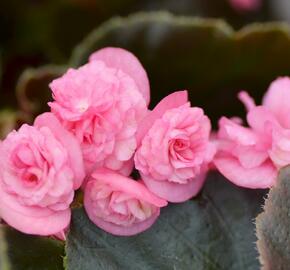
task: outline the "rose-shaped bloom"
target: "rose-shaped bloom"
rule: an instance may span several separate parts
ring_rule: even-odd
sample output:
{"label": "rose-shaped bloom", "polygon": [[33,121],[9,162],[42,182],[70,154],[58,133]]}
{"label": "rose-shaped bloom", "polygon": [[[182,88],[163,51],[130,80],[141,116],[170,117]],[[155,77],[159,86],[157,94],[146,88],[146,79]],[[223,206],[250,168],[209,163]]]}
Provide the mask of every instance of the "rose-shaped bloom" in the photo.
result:
{"label": "rose-shaped bloom", "polygon": [[289,118],[290,112],[290,106],[287,100],[290,94],[290,78],[280,78],[272,83],[263,100],[262,106],[256,106],[252,98],[245,92],[240,92],[239,97],[246,107],[248,111],[247,117],[248,127],[242,126],[242,120],[238,121],[222,117],[219,123],[219,131],[217,135],[217,141],[218,153],[214,159],[214,163],[220,172],[231,181],[237,185],[250,188],[269,188],[274,184],[278,174],[278,170],[282,167],[290,164],[290,122]]}
{"label": "rose-shaped bloom", "polygon": [[135,164],[140,173],[143,180],[149,189],[157,195],[171,202],[181,202],[186,200],[197,194],[202,186],[208,169],[208,165],[214,154],[214,147],[209,141],[211,126],[209,119],[204,114],[202,109],[195,107],[191,107],[187,100],[187,91],[181,91],[170,95],[161,101],[151,113],[141,122],[138,137],[140,143],[135,155]]}
{"label": "rose-shaped bloom", "polygon": [[55,80],[50,84],[53,94],[54,101],[49,104],[53,113],[59,118],[64,126],[75,135],[81,145],[87,174],[94,168],[104,167],[115,170],[127,175],[130,174],[133,164],[132,158],[136,148],[136,140],[135,135],[139,121],[145,116],[148,110],[146,105],[149,101],[149,85],[146,73],[140,63],[134,55],[122,49],[112,48],[105,48],[93,54],[90,59],[89,63],[77,69],[69,69],[62,77]]}
{"label": "rose-shaped bloom", "polygon": [[44,235],[60,234],[69,225],[71,212],[69,206],[73,199],[75,189],[79,188],[84,177],[84,171],[80,148],[78,143],[74,137],[60,125],[59,121],[51,113],[45,113],[37,118],[35,122],[35,126],[24,125],[17,131],[12,131],[0,145],[0,216],[11,226],[22,232],[31,234]]}
{"label": "rose-shaped bloom", "polygon": [[160,207],[166,206],[167,202],[151,193],[142,183],[142,181],[136,181],[109,170],[105,169],[99,169],[94,171],[87,183],[85,188],[84,199],[84,205],[87,213],[91,221],[100,228],[112,234],[127,236],[139,233],[149,228],[156,220],[160,213]]}

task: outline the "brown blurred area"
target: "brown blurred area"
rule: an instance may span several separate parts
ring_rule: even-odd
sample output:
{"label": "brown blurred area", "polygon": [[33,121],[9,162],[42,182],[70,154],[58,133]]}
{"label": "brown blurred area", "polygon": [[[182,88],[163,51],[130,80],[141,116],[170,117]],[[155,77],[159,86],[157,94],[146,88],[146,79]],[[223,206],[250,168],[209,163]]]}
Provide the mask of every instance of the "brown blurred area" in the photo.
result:
{"label": "brown blurred area", "polygon": [[201,16],[206,17],[221,17],[231,23],[234,27],[238,28],[249,22],[256,21],[263,21],[271,19],[271,15],[268,10],[268,6],[265,2],[262,9],[256,12],[243,14],[239,13],[232,9],[228,2],[224,0],[181,0],[177,1],[173,0],[147,0],[143,1],[131,0],[26,0],[22,1],[14,0],[5,1],[0,1],[0,50],[1,72],[1,106],[9,107],[16,105],[14,94],[15,83],[19,75],[25,68],[38,66],[49,63],[57,64],[61,64],[66,62],[71,53],[72,48],[79,42],[92,30],[104,21],[113,16],[125,16],[133,12],[140,11],[167,10],[173,13],[178,14]]}

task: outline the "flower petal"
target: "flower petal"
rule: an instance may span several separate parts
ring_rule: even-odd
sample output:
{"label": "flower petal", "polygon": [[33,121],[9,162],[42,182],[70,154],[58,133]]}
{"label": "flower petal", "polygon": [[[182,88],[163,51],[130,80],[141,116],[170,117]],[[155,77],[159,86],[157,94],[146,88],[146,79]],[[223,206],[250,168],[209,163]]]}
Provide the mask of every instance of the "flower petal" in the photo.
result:
{"label": "flower petal", "polygon": [[150,100],[150,87],[148,77],[146,72],[139,60],[130,52],[121,48],[108,47],[97,51],[91,55],[89,59],[90,61],[99,60],[103,61],[109,67],[115,68],[121,70],[132,78],[133,78],[145,100],[147,105],[149,104]]}
{"label": "flower petal", "polygon": [[46,236],[56,234],[65,229],[69,225],[71,216],[71,210],[67,209],[63,211],[53,211],[46,208],[36,207],[26,207],[18,203],[15,198],[6,193],[0,186],[0,214],[1,218],[11,226],[20,231],[24,233],[37,235],[41,235]]}
{"label": "flower petal", "polygon": [[219,125],[218,138],[221,139],[231,140],[239,144],[246,145],[254,145],[257,141],[257,137],[255,133],[250,129],[242,126],[234,121],[231,120],[225,117],[222,117],[219,121]]}
{"label": "flower petal", "polygon": [[34,124],[37,127],[47,127],[51,130],[54,135],[62,144],[67,150],[69,154],[69,157],[71,168],[74,172],[74,189],[78,189],[80,187],[85,176],[83,160],[81,151],[80,146],[77,141],[72,134],[63,128],[60,123],[55,116],[51,113],[43,113],[36,118]]}
{"label": "flower petal", "polygon": [[158,196],[167,200],[170,202],[179,203],[179,202],[183,202],[198,194],[202,187],[206,177],[206,174],[202,174],[190,181],[186,184],[181,184],[165,181],[159,181],[147,176],[141,174],[141,176],[145,184],[151,192],[152,192]]}
{"label": "flower petal", "polygon": [[255,107],[256,106],[255,103],[254,99],[245,91],[242,91],[238,93],[238,97],[242,103],[243,103],[246,108],[247,111],[249,111]]}
{"label": "flower petal", "polygon": [[247,121],[250,127],[254,129],[254,130],[264,134],[266,129],[266,126],[270,124],[276,126],[278,126],[279,125],[274,115],[269,109],[264,106],[258,106],[252,109],[251,109],[247,115]]}
{"label": "flower petal", "polygon": [[135,181],[126,177],[104,168],[100,169],[96,169],[92,174],[92,177],[98,181],[108,185],[112,186],[114,190],[119,191],[121,191],[132,195],[138,199],[154,204],[154,205],[159,207],[163,207],[167,205],[167,202],[151,193],[146,187],[146,186],[139,182],[140,181]]}
{"label": "flower petal", "polygon": [[238,160],[232,157],[217,157],[214,161],[215,166],[216,166],[220,173],[224,175],[228,180],[239,186],[256,189],[257,188],[267,188],[271,187],[274,183],[276,179],[277,175],[277,170],[270,161],[266,161],[260,166],[253,168],[246,168],[242,167]]}
{"label": "flower petal", "polygon": [[161,117],[166,111],[171,109],[176,108],[185,104],[188,102],[188,95],[187,91],[177,91],[167,96],[160,101],[152,111],[147,114],[140,123],[136,134],[137,141],[137,145],[139,145],[145,135],[149,130],[157,119]]}
{"label": "flower petal", "polygon": [[290,78],[288,77],[281,77],[272,82],[268,90],[263,99],[263,100],[262,104],[270,110],[276,117],[281,125],[285,128],[290,128],[290,105],[289,101],[290,91]]}
{"label": "flower petal", "polygon": [[261,165],[262,164],[266,161],[269,156],[268,157],[268,152],[264,150],[265,151],[258,151],[252,146],[235,146],[237,147],[233,151],[233,147],[232,150],[233,153],[234,152],[236,157],[238,157],[239,160],[243,168],[254,168]]}
{"label": "flower petal", "polygon": [[[158,217],[160,213],[160,209],[158,209],[152,216],[144,220],[143,222],[135,223],[129,226],[128,227],[115,224],[111,222],[108,222],[100,218],[93,214],[93,212],[88,210],[86,211],[91,221],[96,225],[105,231],[114,235],[121,236],[131,236],[137,234],[146,230],[152,226]],[[88,208],[88,209],[92,208],[90,199],[89,201],[88,199],[84,204],[86,209]]]}

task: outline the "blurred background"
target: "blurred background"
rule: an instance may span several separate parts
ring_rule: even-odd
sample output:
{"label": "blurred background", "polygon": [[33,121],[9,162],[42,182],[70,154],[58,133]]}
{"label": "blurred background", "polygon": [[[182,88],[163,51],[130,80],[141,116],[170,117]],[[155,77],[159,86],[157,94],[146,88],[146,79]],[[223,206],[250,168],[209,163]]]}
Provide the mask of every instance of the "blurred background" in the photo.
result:
{"label": "blurred background", "polygon": [[[0,5],[0,82],[1,98],[0,102],[1,108],[12,108],[18,105],[15,95],[16,84],[21,73],[28,67],[37,67],[48,64],[62,65],[67,63],[73,48],[96,27],[113,16],[125,16],[138,11],[150,11],[165,10],[178,15],[190,15],[202,17],[221,18],[228,22],[235,29],[239,29],[249,23],[271,21],[290,21],[290,0],[262,0],[253,5],[247,5],[247,1],[229,0],[107,0],[9,0],[1,0]],[[238,2],[245,2],[244,6]]]}

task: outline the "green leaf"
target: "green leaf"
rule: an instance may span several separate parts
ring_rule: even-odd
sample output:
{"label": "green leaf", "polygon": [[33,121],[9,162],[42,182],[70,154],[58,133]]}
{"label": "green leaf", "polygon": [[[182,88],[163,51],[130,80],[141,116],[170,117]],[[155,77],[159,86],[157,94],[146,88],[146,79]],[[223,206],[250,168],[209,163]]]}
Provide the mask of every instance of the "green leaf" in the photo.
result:
{"label": "green leaf", "polygon": [[257,217],[256,222],[258,240],[257,244],[260,255],[260,260],[264,270],[284,270],[289,269],[290,263],[290,167],[286,167],[280,171],[277,183],[270,191],[265,202],[264,211]]}
{"label": "green leaf", "polygon": [[19,105],[23,112],[27,114],[33,118],[41,113],[49,110],[47,102],[51,100],[51,91],[49,88],[49,83],[54,79],[60,76],[65,72],[65,68],[61,66],[44,66],[42,67],[33,69],[33,68],[25,70],[20,77],[17,84],[16,93]]}
{"label": "green leaf", "polygon": [[164,96],[178,89],[189,89],[192,104],[204,107],[212,120],[216,121],[218,117],[225,113],[229,115],[241,115],[242,107],[236,99],[236,93],[241,89],[247,89],[256,97],[260,98],[272,80],[279,76],[290,74],[290,46],[289,27],[284,24],[273,23],[252,25],[236,32],[222,20],[196,18],[176,16],[161,12],[141,13],[132,15],[127,18],[115,18],[104,24],[91,33],[74,51],[69,65],[78,66],[84,64],[92,52],[106,46],[122,47],[131,51],[138,57],[148,72],[151,85],[152,99],[151,106],[155,105]]}
{"label": "green leaf", "polygon": [[4,44],[5,56],[12,57],[20,54],[26,57],[31,56],[38,57],[40,61],[47,61],[47,59],[54,61],[63,61],[70,53],[72,47],[92,29],[102,22],[118,14],[125,15],[142,10],[167,10],[177,14],[183,14],[208,17],[223,17],[235,25],[243,25],[250,21],[265,20],[265,15],[269,18],[271,14],[265,14],[265,10],[262,9],[249,16],[249,13],[244,14],[238,13],[231,9],[227,0],[220,1],[200,0],[180,0],[177,2],[173,0],[148,0],[144,1],[136,0],[71,0],[64,1],[54,0],[42,0],[37,2],[31,1],[10,0],[10,1],[0,1],[0,23],[1,27],[0,45]]}
{"label": "green leaf", "polygon": [[64,250],[63,243],[59,241],[43,237],[32,236],[20,233],[13,229],[3,225],[0,225],[0,270],[59,270],[63,269],[63,254]]}
{"label": "green leaf", "polygon": [[[106,46],[113,46],[122,47],[131,51],[139,58],[148,73],[151,86],[151,107],[158,103],[164,96],[178,89],[189,89],[190,97],[193,105],[203,107],[214,123],[224,114],[241,116],[244,114],[242,106],[236,97],[237,92],[242,89],[248,90],[259,101],[271,81],[277,77],[290,74],[290,31],[288,25],[279,23],[255,24],[236,32],[231,27],[221,20],[196,18],[171,15],[165,12],[154,12],[150,13],[140,13],[124,18],[115,18],[105,23],[90,34],[73,52],[69,66],[79,66],[87,62],[89,55],[93,52]],[[49,99],[47,84],[49,80],[62,73],[60,68],[60,73],[56,72],[57,66],[53,69],[45,67],[45,72],[49,69],[48,74],[55,75],[42,81],[40,76],[44,71],[34,70],[27,71],[22,77],[18,85],[18,99],[23,109],[32,108],[34,115],[47,109],[46,104]],[[38,82],[40,86],[27,91],[33,93],[27,98],[19,93],[26,93],[27,82]],[[37,96],[37,103],[29,102],[32,98]],[[35,91],[40,94],[36,96]]]}
{"label": "green leaf", "polygon": [[233,185],[218,174],[211,174],[201,194],[196,199],[180,204],[170,205],[161,211],[160,219],[147,231],[132,237],[117,237],[106,233],[98,228],[89,221],[83,209],[74,209],[72,225],[68,237],[66,247],[66,264],[68,270],[127,269],[206,269],[254,270],[259,268],[258,257],[255,247],[255,237],[253,220],[259,211],[263,198],[264,192],[257,190],[246,190]]}

